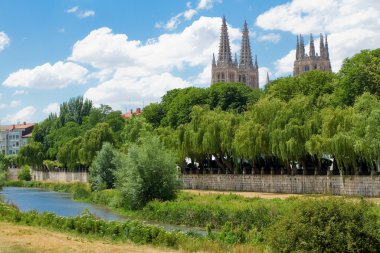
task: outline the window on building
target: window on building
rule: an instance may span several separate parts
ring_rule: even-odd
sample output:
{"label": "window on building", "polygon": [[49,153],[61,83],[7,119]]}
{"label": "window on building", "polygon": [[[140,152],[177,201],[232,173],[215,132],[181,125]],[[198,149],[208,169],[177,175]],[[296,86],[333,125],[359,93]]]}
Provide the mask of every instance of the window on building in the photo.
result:
{"label": "window on building", "polygon": [[308,66],[307,64],[304,68],[304,70],[305,72],[310,70],[309,64]]}

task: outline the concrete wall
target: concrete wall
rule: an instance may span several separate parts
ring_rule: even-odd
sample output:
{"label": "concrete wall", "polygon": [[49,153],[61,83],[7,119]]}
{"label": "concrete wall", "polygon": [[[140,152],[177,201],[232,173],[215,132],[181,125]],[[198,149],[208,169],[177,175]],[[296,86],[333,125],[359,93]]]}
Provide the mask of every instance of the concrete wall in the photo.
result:
{"label": "concrete wall", "polygon": [[44,181],[63,182],[88,182],[88,172],[78,172],[58,171],[36,171],[32,170],[31,172],[32,180],[35,181]]}
{"label": "concrete wall", "polygon": [[20,172],[20,168],[9,168],[8,171],[8,179],[11,180],[18,180],[18,176]]}
{"label": "concrete wall", "polygon": [[183,185],[185,189],[222,190],[227,191],[243,191],[260,192],[283,193],[300,193],[304,194],[311,193],[327,193],[337,195],[354,195],[370,197],[380,197],[380,176],[347,176],[343,177],[339,176],[306,176],[272,175],[186,175],[182,175]]}

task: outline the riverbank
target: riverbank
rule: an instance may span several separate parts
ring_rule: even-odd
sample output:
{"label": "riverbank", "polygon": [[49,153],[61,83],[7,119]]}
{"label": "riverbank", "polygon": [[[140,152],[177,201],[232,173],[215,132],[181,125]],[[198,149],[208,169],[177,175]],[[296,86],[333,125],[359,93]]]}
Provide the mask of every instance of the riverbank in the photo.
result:
{"label": "riverbank", "polygon": [[0,252],[5,253],[65,253],[83,252],[84,253],[98,253],[109,252],[120,253],[124,252],[137,253],[172,253],[176,252],[180,253],[184,251],[166,249],[164,248],[156,248],[147,246],[119,243],[108,240],[96,240],[65,233],[61,233],[42,228],[20,225],[4,222],[0,222]]}
{"label": "riverbank", "polygon": [[[266,251],[273,247],[287,246],[292,247],[292,251],[303,249],[303,245],[308,245],[314,243],[311,248],[337,243],[336,248],[347,247],[353,243],[359,247],[371,249],[380,247],[380,206],[369,202],[362,198],[329,196],[325,195],[296,197],[292,196],[282,199],[247,198],[233,194],[217,194],[213,192],[179,192],[177,199],[165,202],[157,201],[151,201],[143,209],[137,210],[126,209],[117,190],[107,190],[96,192],[90,192],[87,185],[79,184],[61,184],[34,182],[12,182],[13,185],[32,187],[38,187],[50,190],[70,192],[74,199],[81,197],[86,201],[110,207],[124,215],[142,220],[149,220],[163,223],[205,228],[209,232],[205,238],[196,237],[191,243],[187,239],[194,238],[191,234],[187,235],[186,240],[179,239],[179,243],[187,242],[177,247],[189,252],[203,251],[208,252],[233,252],[237,247],[251,250],[238,252]],[[335,234],[344,234],[343,238],[331,240]],[[314,232],[314,238],[319,238],[317,242],[308,241]],[[364,231],[359,234],[351,234],[356,231]],[[299,236],[308,236],[301,240]],[[347,249],[348,253],[356,250]],[[293,226],[292,230],[285,229]],[[361,242],[366,244],[360,246]]]}

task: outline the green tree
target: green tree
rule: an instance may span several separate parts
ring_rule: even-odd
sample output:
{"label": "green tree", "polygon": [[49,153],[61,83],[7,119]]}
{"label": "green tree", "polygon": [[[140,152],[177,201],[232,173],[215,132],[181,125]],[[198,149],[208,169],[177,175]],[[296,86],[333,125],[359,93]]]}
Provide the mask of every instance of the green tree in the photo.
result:
{"label": "green tree", "polygon": [[172,154],[165,149],[157,136],[149,136],[141,139],[140,145],[134,144],[129,148],[127,156],[123,155],[123,157],[119,158],[117,174],[117,187],[120,191],[122,195],[133,209],[141,208],[148,202],[154,199],[165,200],[171,200],[175,198],[178,187],[176,164]]}
{"label": "green tree", "polygon": [[60,126],[64,126],[67,122],[74,122],[80,125],[81,125],[85,117],[89,115],[91,111],[92,107],[92,101],[91,101],[80,96],[79,96],[75,98],[71,98],[68,102],[65,102],[60,105],[60,109],[59,122]]}
{"label": "green tree", "polygon": [[85,167],[85,163],[81,160],[80,153],[82,149],[82,142],[83,138],[80,136],[75,138],[74,138],[63,145],[59,148],[57,156],[58,161],[66,168],[70,170],[74,170],[83,166]]}
{"label": "green tree", "polygon": [[249,103],[254,103],[259,99],[261,92],[259,89],[254,89],[254,90],[247,86],[243,84],[239,83],[218,83],[212,85],[209,89],[209,95],[210,99],[209,102],[211,109],[219,108],[224,111],[228,110],[232,110],[238,112],[242,112],[246,110]]}
{"label": "green tree", "polygon": [[165,115],[165,111],[163,105],[160,103],[152,103],[147,106],[144,107],[142,116],[147,120],[148,124],[149,123],[155,128],[159,127],[161,123],[161,122]]}
{"label": "green tree", "polygon": [[37,169],[41,168],[43,164],[43,160],[45,159],[45,155],[42,144],[37,142],[32,142],[28,144],[23,146],[22,146],[18,154],[18,158],[20,162],[20,164],[25,165],[30,165],[33,169]]}
{"label": "green tree", "polygon": [[101,150],[97,154],[92,163],[89,170],[89,181],[92,190],[98,191],[106,189],[114,188],[116,167],[115,158],[116,151],[111,143],[104,143]]}
{"label": "green tree", "polygon": [[380,98],[380,49],[376,49],[374,50],[364,50],[350,58],[345,59],[341,68],[338,74],[338,83],[337,96],[342,103],[346,105],[353,105],[355,101],[355,98],[366,92],[373,94]]}
{"label": "green tree", "polygon": [[90,130],[86,132],[82,140],[80,154],[80,160],[84,165],[89,166],[92,162],[95,156],[97,151],[101,149],[104,142],[114,143],[113,134],[112,130],[107,123],[100,123]]}

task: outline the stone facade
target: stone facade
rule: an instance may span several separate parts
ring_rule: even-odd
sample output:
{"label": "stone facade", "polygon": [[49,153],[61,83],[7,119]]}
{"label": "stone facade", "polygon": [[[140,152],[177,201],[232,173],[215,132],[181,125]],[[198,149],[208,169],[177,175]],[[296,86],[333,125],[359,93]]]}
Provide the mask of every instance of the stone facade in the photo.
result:
{"label": "stone facade", "polygon": [[305,54],[305,49],[303,35],[297,36],[296,55],[296,59],[294,65],[293,76],[297,76],[305,72],[312,70],[318,70],[331,72],[331,65],[329,55],[329,50],[328,46],[327,35],[325,37],[325,43],[322,33],[320,36],[320,56],[315,51],[314,40],[311,34],[310,37],[310,45],[309,54]]}
{"label": "stone facade", "polygon": [[240,191],[257,192],[280,193],[307,194],[323,194],[346,195],[355,196],[376,197],[380,197],[380,176],[300,176],[278,175],[214,175],[182,175],[183,187],[187,189],[215,190],[220,191]]}
{"label": "stone facade", "polygon": [[243,83],[252,88],[259,88],[259,77],[258,68],[257,57],[255,57],[255,63],[253,64],[250,45],[248,28],[246,21],[244,24],[240,56],[240,62],[238,63],[236,52],[234,62],[232,59],[227,26],[225,18],[223,16],[220,39],[218,59],[216,62],[215,57],[213,54],[212,65],[212,77],[211,84],[222,82],[236,82]]}

